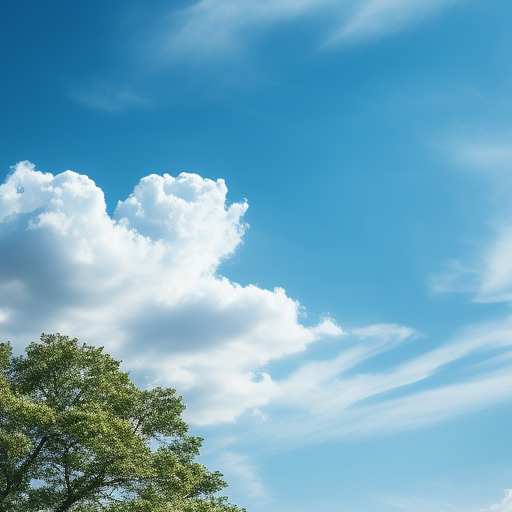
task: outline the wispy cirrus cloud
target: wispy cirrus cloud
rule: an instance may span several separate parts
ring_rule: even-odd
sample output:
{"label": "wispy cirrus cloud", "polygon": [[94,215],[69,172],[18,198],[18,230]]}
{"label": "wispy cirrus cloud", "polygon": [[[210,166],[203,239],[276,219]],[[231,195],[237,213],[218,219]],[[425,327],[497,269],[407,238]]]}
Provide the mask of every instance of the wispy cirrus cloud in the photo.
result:
{"label": "wispy cirrus cloud", "polygon": [[268,503],[271,499],[269,490],[265,486],[259,474],[258,468],[249,455],[235,452],[223,451],[218,454],[216,459],[222,467],[226,477],[229,477],[229,482],[234,482],[244,495],[252,499],[256,504],[261,505]]}
{"label": "wispy cirrus cloud", "polygon": [[504,172],[508,173],[512,167],[512,137],[509,133],[487,138],[475,137],[456,140],[450,142],[447,149],[453,160],[467,169],[489,172],[493,174],[500,174]]}
{"label": "wispy cirrus cloud", "polygon": [[495,504],[488,508],[484,509],[480,509],[480,512],[512,512],[512,489],[507,489],[504,491],[505,495],[504,499],[500,502]]}
{"label": "wispy cirrus cloud", "polygon": [[328,40],[326,45],[333,46],[345,43],[358,42],[375,38],[404,29],[426,20],[437,14],[441,9],[457,2],[459,0],[433,0],[429,2],[413,0],[368,0],[354,3],[354,8],[350,15],[341,22],[340,26]]}
{"label": "wispy cirrus cloud", "polygon": [[318,37],[318,47],[327,48],[369,40],[410,27],[431,17],[441,10],[461,0],[347,0],[343,1],[329,0],[266,0],[262,1],[248,0],[243,1],[225,0],[203,0],[192,6],[172,15],[170,19],[173,29],[164,31],[160,37],[160,49],[162,58],[220,56],[236,54],[250,39],[279,24],[304,21],[313,18],[324,20],[323,28]]}
{"label": "wispy cirrus cloud", "polygon": [[398,511],[399,510],[413,512],[469,512],[451,504],[444,502],[432,502],[432,500],[405,499],[400,497],[388,498],[382,500],[383,503],[391,506]]}
{"label": "wispy cirrus cloud", "polygon": [[147,108],[150,104],[149,100],[136,93],[129,86],[116,86],[109,82],[101,81],[94,81],[87,86],[75,87],[70,90],[69,96],[80,104],[91,109],[112,114],[118,114],[134,108]]}
{"label": "wispy cirrus cloud", "polygon": [[384,497],[381,502],[396,508],[396,510],[404,510],[412,512],[494,512],[512,512],[512,489],[508,489],[504,491],[505,495],[504,499],[500,502],[490,506],[489,508],[479,508],[472,506],[469,508],[452,503],[445,500],[438,500],[404,497]]}
{"label": "wispy cirrus cloud", "polygon": [[512,300],[512,210],[509,198],[512,191],[512,183],[510,172],[512,165],[511,133],[507,128],[500,133],[483,136],[449,137],[447,143],[440,146],[445,155],[463,171],[478,172],[494,193],[495,203],[486,220],[490,228],[490,234],[486,241],[478,245],[478,251],[465,260],[461,259],[451,260],[447,265],[447,271],[431,277],[430,286],[434,293],[466,292],[473,294],[473,300],[479,302],[499,302]]}
{"label": "wispy cirrus cloud", "polygon": [[[234,58],[237,63],[237,73],[248,73],[252,80],[261,79],[261,75],[251,65],[246,51],[252,43],[264,39],[269,33],[292,27],[299,31],[313,21],[316,28],[312,31],[307,28],[308,38],[314,33],[309,51],[322,51],[373,40],[414,26],[431,18],[452,5],[465,0],[241,0],[201,0],[186,8],[162,12],[150,22],[145,22],[142,33],[134,36],[139,42],[133,51],[131,66],[141,81],[152,80],[164,68],[177,62],[210,64]],[[135,108],[148,108],[155,100],[142,95],[137,89],[120,81],[93,80],[88,84],[72,87],[68,93],[69,97],[86,107],[111,114],[119,114]],[[240,83],[228,72],[221,78],[228,83]]]}
{"label": "wispy cirrus cloud", "polygon": [[[512,317],[500,323],[476,325],[465,329],[458,335],[432,350],[425,349],[423,354],[407,359],[398,365],[392,357],[392,363],[382,363],[370,371],[365,370],[364,363],[378,355],[397,348],[403,342],[426,343],[413,329],[407,338],[401,338],[402,326],[390,326],[390,331],[395,330],[395,336],[368,338],[348,347],[333,359],[306,363],[277,385],[280,392],[269,406],[271,419],[275,413],[275,421],[269,421],[257,428],[274,440],[279,447],[316,443],[335,438],[355,438],[386,434],[422,427],[445,421],[458,415],[481,409],[512,398]],[[272,405],[291,409],[286,419]]]}

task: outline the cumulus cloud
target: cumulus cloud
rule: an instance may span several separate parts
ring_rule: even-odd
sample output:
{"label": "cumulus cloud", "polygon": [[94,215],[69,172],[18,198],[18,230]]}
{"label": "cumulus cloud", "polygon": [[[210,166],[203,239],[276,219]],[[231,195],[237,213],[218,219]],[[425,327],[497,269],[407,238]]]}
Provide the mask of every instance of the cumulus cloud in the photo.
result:
{"label": "cumulus cloud", "polygon": [[197,56],[233,54],[238,51],[249,35],[268,28],[278,23],[289,22],[314,17],[326,20],[327,29],[323,31],[319,44],[325,47],[351,43],[374,38],[397,31],[430,17],[441,9],[454,3],[459,0],[346,0],[341,2],[334,0],[266,0],[262,1],[203,0],[171,17],[175,27],[172,31],[166,31],[161,37],[161,55],[174,58],[179,55]]}
{"label": "cumulus cloud", "polygon": [[152,175],[142,179],[128,199],[119,203],[113,219],[107,215],[103,193],[90,179],[70,171],[55,176],[36,171],[31,163],[24,162],[17,165],[0,190],[0,317],[0,336],[16,343],[19,348],[42,332],[58,331],[80,337],[90,343],[105,345],[110,352],[124,359],[126,366],[150,375],[149,382],[171,385],[187,393],[189,420],[204,423],[230,421],[246,409],[266,405],[276,386],[269,375],[258,370],[271,360],[304,350],[307,345],[325,335],[341,334],[341,328],[325,318],[317,327],[307,328],[299,323],[300,307],[279,288],[271,291],[252,286],[242,287],[215,274],[219,263],[235,251],[246,228],[242,219],[247,203],[225,204],[227,189],[223,180],[213,181],[186,172],[177,177]]}
{"label": "cumulus cloud", "polygon": [[[432,346],[428,339],[410,327],[393,324],[377,324],[346,332],[331,318],[325,317],[309,328],[299,323],[304,310],[281,289],[267,290],[251,285],[243,287],[217,274],[219,264],[237,249],[248,226],[243,221],[247,203],[226,204],[227,189],[223,180],[212,181],[193,174],[145,176],[126,200],[120,201],[112,219],[107,214],[103,192],[87,177],[68,171],[55,176],[36,171],[30,162],[19,163],[0,189],[0,339],[10,339],[19,351],[43,332],[63,332],[95,345],[103,345],[139,379],[146,375],[145,385],[173,386],[185,395],[187,420],[200,425],[231,421],[246,411],[260,434],[308,443],[328,437],[351,436],[420,426],[512,397],[511,373],[512,321],[470,327],[448,342]],[[333,336],[338,353],[326,359],[308,360],[307,346]],[[303,352],[304,360],[279,378],[272,375],[271,364]],[[400,355],[405,343],[416,343],[416,357]]]}

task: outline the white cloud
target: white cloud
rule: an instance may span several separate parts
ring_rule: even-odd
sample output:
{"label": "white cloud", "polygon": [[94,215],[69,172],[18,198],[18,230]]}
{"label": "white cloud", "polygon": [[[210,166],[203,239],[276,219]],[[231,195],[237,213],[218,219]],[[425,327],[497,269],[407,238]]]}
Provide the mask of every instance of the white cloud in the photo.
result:
{"label": "white cloud", "polygon": [[396,324],[376,324],[363,328],[352,329],[352,332],[363,339],[370,338],[374,338],[382,340],[382,342],[386,342],[390,340],[394,340],[398,343],[400,343],[406,339],[412,337],[416,337],[420,335],[414,329]]}
{"label": "white cloud", "polygon": [[[408,498],[396,497],[388,497],[381,500],[386,504],[396,507],[397,509],[408,510],[412,512],[469,512],[469,508],[454,505],[443,500],[442,501],[429,499]],[[512,489],[508,489],[504,491],[505,497],[502,501],[488,508],[478,509],[481,512],[512,512]],[[472,511],[476,511],[476,508],[471,507]]]}
{"label": "white cloud", "polygon": [[178,30],[163,34],[161,41],[163,53],[174,57],[178,54],[202,56],[220,54],[232,54],[238,50],[242,40],[248,35],[248,30],[256,28],[264,28],[276,22],[289,20],[323,7],[327,4],[336,5],[332,0],[298,0],[294,1],[284,0],[265,0],[261,1],[247,0],[238,1],[234,0],[203,0],[175,15],[171,19],[178,22]]}
{"label": "white cloud", "polygon": [[223,469],[223,474],[231,483],[230,487],[237,487],[244,496],[251,498],[259,505],[270,502],[269,492],[265,487],[261,478],[258,473],[258,469],[250,457],[246,454],[225,451],[218,454],[216,460]]}
{"label": "white cloud", "polygon": [[133,91],[132,89],[126,86],[116,86],[108,82],[98,81],[94,81],[87,87],[74,88],[70,91],[69,96],[84,106],[97,110],[113,114],[122,113],[131,108],[138,107],[149,107],[149,101]]}
{"label": "white cloud", "polygon": [[[282,440],[285,435],[293,442],[313,442],[330,437],[362,435],[413,428],[512,398],[511,358],[512,321],[470,327],[446,343],[434,346],[414,329],[396,324],[379,324],[344,332],[330,317],[321,318],[319,325],[307,328],[299,323],[302,308],[281,289],[265,290],[253,285],[242,287],[216,274],[219,263],[236,251],[247,226],[242,221],[247,203],[225,204],[227,190],[223,180],[211,181],[192,174],[149,176],[142,179],[128,199],[119,203],[113,220],[107,215],[103,192],[88,178],[69,171],[56,176],[36,172],[29,162],[19,163],[0,190],[0,339],[11,339],[19,350],[42,332],[60,331],[96,345],[102,345],[136,375],[148,375],[147,384],[172,385],[185,395],[187,420],[200,425],[231,421],[247,410],[260,434]],[[305,351],[308,345],[327,336],[337,336],[338,354],[326,360],[307,361],[278,380],[268,371],[269,363]],[[415,343],[415,358],[400,356],[403,343]],[[444,383],[436,383],[435,375],[443,374]]]}
{"label": "white cloud", "polygon": [[510,133],[505,135],[495,136],[495,140],[483,140],[476,138],[469,140],[460,140],[452,142],[449,147],[449,150],[456,162],[465,166],[465,168],[474,169],[493,173],[504,172],[508,174],[512,165],[512,148],[510,144]]}
{"label": "white cloud", "polygon": [[512,301],[512,225],[510,221],[512,217],[512,210],[510,206],[510,194],[512,190],[510,176],[510,171],[512,164],[512,150],[510,144],[510,131],[503,130],[503,133],[485,137],[448,138],[449,142],[444,146],[440,146],[454,162],[465,170],[476,171],[488,180],[490,186],[493,190],[493,217],[487,221],[492,229],[489,239],[480,244],[481,248],[469,263],[455,260],[448,264],[449,270],[443,274],[432,276],[430,285],[433,293],[460,292],[472,293],[476,302]]}
{"label": "white cloud", "polygon": [[[301,414],[291,414],[280,422],[266,423],[267,429],[259,428],[260,434],[274,440],[276,449],[290,449],[294,447],[320,443],[331,439],[354,438],[363,438],[376,435],[385,435],[423,427],[446,421],[459,415],[480,410],[512,398],[512,379],[509,365],[506,369],[465,383],[445,385],[418,392],[412,392],[400,398],[390,399],[380,394],[392,390],[400,390],[400,376],[370,379],[362,377],[360,382],[340,382],[338,386],[326,389],[318,388],[315,396],[310,392],[305,394],[304,404],[295,403],[297,407],[309,407],[308,411]],[[318,403],[317,407],[312,406],[313,399]],[[418,378],[417,383],[427,377]],[[408,383],[415,383],[411,378]]]}
{"label": "white cloud", "polygon": [[469,512],[467,508],[461,508],[445,501],[433,500],[430,498],[426,499],[394,497],[392,498],[387,498],[382,500],[383,503],[393,506],[400,510],[406,510],[412,512]]}
{"label": "white cloud", "polygon": [[[364,367],[365,362],[390,350],[398,348],[400,344],[408,340],[423,344],[427,341],[412,330],[407,338],[402,337],[398,326],[389,326],[389,331],[396,330],[396,336],[385,339],[380,336],[364,338],[362,343],[350,344],[337,356],[329,360],[307,362],[288,377],[277,382],[277,392],[269,407],[271,419],[257,427],[260,434],[274,439],[278,449],[320,442],[334,438],[357,437],[391,433],[425,426],[444,421],[458,415],[478,410],[512,398],[512,377],[510,356],[512,348],[512,317],[501,323],[477,325],[467,328],[454,338],[432,350],[425,349],[422,354],[399,363],[399,356],[389,358],[370,370]],[[366,333],[384,331],[383,325],[360,330]],[[272,406],[286,409],[284,414]]]}
{"label": "white cloud", "polygon": [[416,504],[411,503],[401,500],[394,501],[386,500],[385,501],[386,504],[391,505],[400,509],[407,510],[413,512],[424,512],[424,510],[422,510],[416,506]]}
{"label": "white cloud", "polygon": [[279,288],[271,291],[252,286],[242,287],[214,274],[217,266],[237,248],[246,226],[241,219],[248,205],[239,202],[225,207],[226,187],[222,179],[214,182],[192,174],[182,174],[178,177],[150,175],[142,180],[128,199],[119,203],[113,220],[107,215],[103,192],[88,178],[69,171],[56,176],[36,172],[31,164],[24,162],[17,166],[0,190],[0,282],[1,339],[11,339],[19,348],[42,333],[58,331],[79,337],[95,345],[104,345],[130,368],[151,376],[151,382],[174,386],[187,393],[188,419],[201,424],[232,420],[243,411],[266,405],[276,387],[269,375],[259,371],[268,361],[304,350],[307,345],[326,334],[341,334],[341,329],[329,320],[323,320],[318,327],[307,328],[298,323],[300,307]]}
{"label": "white cloud", "polygon": [[440,294],[454,292],[468,292],[475,293],[478,289],[479,285],[479,281],[481,274],[479,270],[466,267],[458,260],[453,260],[446,263],[448,269],[445,273],[431,276],[429,284],[431,291],[435,294]]}
{"label": "white cloud", "polygon": [[[391,499],[384,499],[383,502],[388,505],[395,507],[398,509],[405,510],[412,512],[447,512],[447,509],[444,507],[432,506],[432,503],[426,503],[423,501],[414,500],[414,501],[407,500],[400,498],[393,498]],[[450,512],[454,512],[455,508],[450,506]]]}
{"label": "white cloud", "polygon": [[355,8],[351,16],[344,20],[339,28],[328,42],[329,46],[349,42],[355,42],[377,37],[400,30],[422,21],[434,15],[442,8],[454,4],[457,0],[432,0],[428,1],[414,0],[368,0],[355,3]]}
{"label": "white cloud", "polygon": [[483,302],[508,301],[512,300],[512,227],[508,226],[504,226],[499,230],[497,238],[489,249],[484,259],[484,266],[480,276],[480,288],[476,299]]}
{"label": "white cloud", "polygon": [[481,509],[481,512],[488,512],[492,511],[501,512],[512,512],[512,489],[508,489],[504,491],[505,495],[504,499],[499,503],[493,505],[487,509]]}
{"label": "white cloud", "polygon": [[315,17],[325,19],[327,27],[320,41],[323,46],[334,46],[377,37],[400,30],[435,14],[442,8],[454,4],[457,0],[298,0],[293,1],[287,0],[203,0],[171,17],[176,26],[160,38],[162,55],[171,58],[181,55],[207,56],[232,54],[237,52],[249,36],[280,23]]}
{"label": "white cloud", "polygon": [[316,334],[320,336],[332,336],[336,337],[348,334],[341,329],[341,328],[334,320],[329,317],[324,317],[320,323],[316,326],[311,329]]}

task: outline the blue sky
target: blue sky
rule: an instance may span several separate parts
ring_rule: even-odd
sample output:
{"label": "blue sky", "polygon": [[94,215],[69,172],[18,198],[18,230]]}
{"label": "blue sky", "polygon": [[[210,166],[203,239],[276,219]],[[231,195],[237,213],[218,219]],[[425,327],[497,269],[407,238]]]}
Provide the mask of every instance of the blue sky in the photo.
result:
{"label": "blue sky", "polygon": [[512,315],[512,100],[512,4],[504,0],[289,0],[116,1],[4,1],[0,3],[1,70],[0,237],[0,338],[12,340],[19,352],[42,332],[60,331],[107,348],[142,386],[159,384],[176,387],[184,398],[192,431],[206,438],[203,461],[226,475],[229,499],[253,512],[340,512],[387,511],[443,512],[512,511]]}

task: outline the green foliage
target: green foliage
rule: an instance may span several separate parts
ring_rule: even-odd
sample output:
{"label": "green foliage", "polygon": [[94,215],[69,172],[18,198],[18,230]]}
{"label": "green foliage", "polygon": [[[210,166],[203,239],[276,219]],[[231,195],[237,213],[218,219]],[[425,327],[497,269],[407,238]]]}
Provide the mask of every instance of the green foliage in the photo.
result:
{"label": "green foliage", "polygon": [[172,389],[139,390],[119,368],[119,362],[104,353],[102,348],[94,348],[59,334],[41,335],[41,343],[32,343],[27,347],[25,356],[13,357],[10,344],[0,344],[0,511],[12,512],[245,512],[214,495],[226,486],[219,472],[211,472],[195,461],[203,439],[187,435],[187,426],[180,416],[185,407]]}

